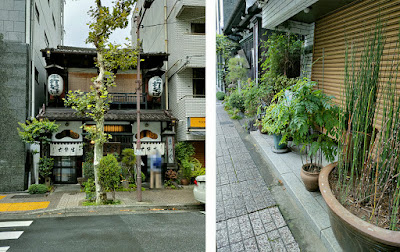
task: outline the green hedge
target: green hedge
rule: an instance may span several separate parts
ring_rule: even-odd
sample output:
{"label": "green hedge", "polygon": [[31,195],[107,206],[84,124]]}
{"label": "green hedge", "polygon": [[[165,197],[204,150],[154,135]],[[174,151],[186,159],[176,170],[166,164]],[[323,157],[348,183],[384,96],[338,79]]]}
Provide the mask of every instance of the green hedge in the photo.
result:
{"label": "green hedge", "polygon": [[33,184],[28,188],[28,192],[31,194],[43,194],[49,191],[48,190],[48,189],[46,185],[42,184]]}

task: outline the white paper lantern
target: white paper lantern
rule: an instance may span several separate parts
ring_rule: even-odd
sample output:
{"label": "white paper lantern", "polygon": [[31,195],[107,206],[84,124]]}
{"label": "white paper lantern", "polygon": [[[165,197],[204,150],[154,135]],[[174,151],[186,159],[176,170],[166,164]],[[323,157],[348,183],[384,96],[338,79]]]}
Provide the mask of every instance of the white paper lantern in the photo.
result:
{"label": "white paper lantern", "polygon": [[155,76],[151,78],[148,83],[148,91],[150,96],[155,97],[159,97],[162,95],[163,89],[163,83],[162,79],[158,76]]}
{"label": "white paper lantern", "polygon": [[51,74],[48,78],[48,84],[47,82],[48,90],[49,94],[53,96],[58,96],[62,94],[63,92],[63,79],[60,75],[56,74]]}

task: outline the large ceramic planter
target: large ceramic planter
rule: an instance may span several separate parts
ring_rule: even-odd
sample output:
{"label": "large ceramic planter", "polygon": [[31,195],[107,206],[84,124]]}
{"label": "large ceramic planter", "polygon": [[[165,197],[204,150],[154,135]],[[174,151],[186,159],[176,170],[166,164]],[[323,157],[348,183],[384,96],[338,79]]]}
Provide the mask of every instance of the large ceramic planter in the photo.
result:
{"label": "large ceramic planter", "polygon": [[332,228],[333,231],[338,242],[344,251],[400,251],[400,231],[392,231],[378,227],[360,219],[351,213],[341,205],[333,194],[330,187],[328,179],[330,172],[336,167],[337,163],[333,163],[323,168],[319,177],[319,187],[322,195],[329,209],[329,216]]}
{"label": "large ceramic planter", "polygon": [[300,175],[307,190],[312,192],[314,191],[318,191],[319,188],[318,181],[319,176],[320,172],[309,172],[304,169],[304,167],[311,165],[309,163],[303,165],[301,170]]}

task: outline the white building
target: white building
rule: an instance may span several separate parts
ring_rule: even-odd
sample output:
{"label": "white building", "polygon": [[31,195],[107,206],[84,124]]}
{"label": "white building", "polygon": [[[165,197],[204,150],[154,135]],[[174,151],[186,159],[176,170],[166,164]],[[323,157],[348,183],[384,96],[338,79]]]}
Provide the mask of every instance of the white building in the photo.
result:
{"label": "white building", "polygon": [[[170,110],[178,119],[176,130],[178,141],[191,141],[196,149],[197,158],[204,164],[205,138],[205,0],[200,0],[162,1],[158,0],[153,2],[152,6],[146,10],[140,31],[140,39],[142,43],[143,52],[147,53],[164,52],[169,54],[168,61],[165,65],[166,66],[164,78],[166,95],[165,100],[165,107]],[[144,13],[145,9],[142,7],[144,0],[137,1],[137,10],[133,16],[134,20],[136,15]],[[132,22],[132,41],[137,41],[136,32],[136,22]]]}

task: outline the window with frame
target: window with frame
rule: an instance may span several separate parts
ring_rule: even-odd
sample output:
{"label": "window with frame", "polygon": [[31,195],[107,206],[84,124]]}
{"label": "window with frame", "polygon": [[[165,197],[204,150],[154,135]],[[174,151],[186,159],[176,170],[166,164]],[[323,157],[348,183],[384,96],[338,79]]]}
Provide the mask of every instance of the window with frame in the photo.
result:
{"label": "window with frame", "polygon": [[205,34],[205,23],[191,23],[191,33],[194,34]]}
{"label": "window with frame", "polygon": [[193,93],[194,97],[204,98],[205,92],[205,68],[193,68]]}
{"label": "window with frame", "polygon": [[37,6],[35,2],[35,13],[38,23],[40,23],[40,14]]}

